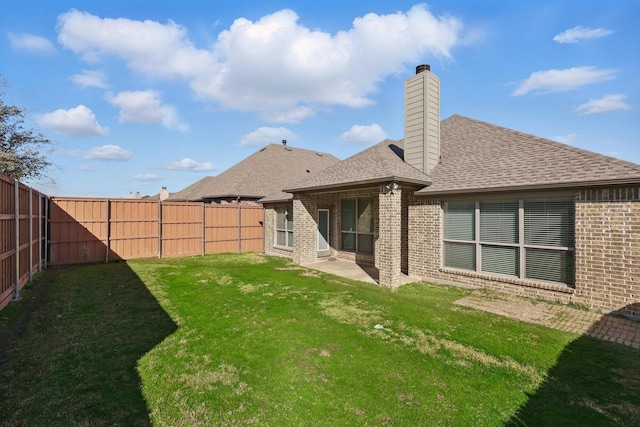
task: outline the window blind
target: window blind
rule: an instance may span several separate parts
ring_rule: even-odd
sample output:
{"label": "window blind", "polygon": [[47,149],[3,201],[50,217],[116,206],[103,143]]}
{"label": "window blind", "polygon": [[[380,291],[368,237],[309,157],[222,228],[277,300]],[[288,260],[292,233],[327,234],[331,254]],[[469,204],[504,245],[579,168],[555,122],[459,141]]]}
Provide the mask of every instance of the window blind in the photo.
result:
{"label": "window blind", "polygon": [[525,234],[525,244],[530,245],[545,246],[574,247],[574,241],[575,217],[573,200],[532,200],[524,202],[525,216],[524,232]]}
{"label": "window blind", "polygon": [[470,270],[475,270],[475,244],[471,244],[454,242],[444,242],[444,266]]}
{"label": "window blind", "polygon": [[518,215],[519,203],[517,201],[505,202],[480,202],[480,240],[483,242],[500,243],[518,243]]}
{"label": "window blind", "polygon": [[518,251],[518,247],[510,247],[487,245],[482,245],[481,251],[482,271],[508,275],[514,276],[518,276],[519,272]]}
{"label": "window blind", "polygon": [[475,202],[446,202],[444,208],[444,237],[447,239],[464,240],[475,241]]}
{"label": "window blind", "polygon": [[526,278],[552,281],[565,283],[570,285],[574,285],[574,256],[573,252],[553,250],[526,248]]}

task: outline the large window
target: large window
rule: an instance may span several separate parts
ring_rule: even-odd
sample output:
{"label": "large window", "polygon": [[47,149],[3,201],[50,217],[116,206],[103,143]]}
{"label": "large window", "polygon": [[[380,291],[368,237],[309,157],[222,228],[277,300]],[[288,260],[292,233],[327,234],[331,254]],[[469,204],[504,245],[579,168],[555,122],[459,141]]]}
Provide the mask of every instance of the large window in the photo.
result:
{"label": "large window", "polygon": [[276,245],[288,247],[293,247],[293,217],[292,206],[278,207],[275,209],[276,213]]}
{"label": "large window", "polygon": [[342,250],[346,251],[368,253],[373,253],[373,235],[374,229],[372,211],[373,198],[355,198],[351,199],[341,199],[341,246]]}
{"label": "large window", "polygon": [[557,282],[574,285],[574,201],[566,199],[542,199],[536,200],[481,201],[469,202],[444,202],[444,265],[448,267],[502,274],[518,277]]}

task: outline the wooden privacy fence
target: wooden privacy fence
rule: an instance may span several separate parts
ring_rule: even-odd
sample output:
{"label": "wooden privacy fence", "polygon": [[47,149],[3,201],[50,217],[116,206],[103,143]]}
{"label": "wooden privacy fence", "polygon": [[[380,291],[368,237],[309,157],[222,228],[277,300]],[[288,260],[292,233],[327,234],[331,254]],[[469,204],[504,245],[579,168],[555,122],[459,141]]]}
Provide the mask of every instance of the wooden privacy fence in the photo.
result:
{"label": "wooden privacy fence", "polygon": [[12,299],[19,299],[20,291],[36,272],[42,269],[46,264],[47,206],[47,196],[0,173],[0,309],[4,308]]}
{"label": "wooden privacy fence", "polygon": [[106,199],[51,197],[48,265],[57,265],[157,257],[177,257],[228,252],[259,252],[263,250],[263,227],[264,215],[262,206],[244,205],[217,205],[187,202],[181,203],[142,199]]}

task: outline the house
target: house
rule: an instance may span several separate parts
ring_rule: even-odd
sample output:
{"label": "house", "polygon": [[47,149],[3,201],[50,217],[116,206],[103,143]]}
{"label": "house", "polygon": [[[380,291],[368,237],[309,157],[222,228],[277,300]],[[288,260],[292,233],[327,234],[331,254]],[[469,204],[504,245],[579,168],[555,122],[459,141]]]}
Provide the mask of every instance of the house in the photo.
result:
{"label": "house", "polygon": [[269,194],[279,193],[285,186],[305,178],[322,169],[339,161],[339,159],[330,154],[292,147],[288,146],[286,140],[282,140],[282,144],[270,144],[242,161],[216,176],[209,176],[200,180],[180,191],[171,194],[166,201],[194,201],[220,203],[245,202],[254,202]]}
{"label": "house", "polygon": [[438,282],[467,284],[527,296],[581,304],[596,309],[640,316],[640,165],[605,156],[455,114],[440,122],[439,105],[440,83],[428,66],[418,66],[415,75],[405,81],[405,139],[398,141],[386,140],[288,186],[282,192],[262,198],[265,209],[265,253],[291,257],[296,263],[305,264],[332,257],[374,264],[379,270],[379,285],[395,288],[401,284],[404,276]]}

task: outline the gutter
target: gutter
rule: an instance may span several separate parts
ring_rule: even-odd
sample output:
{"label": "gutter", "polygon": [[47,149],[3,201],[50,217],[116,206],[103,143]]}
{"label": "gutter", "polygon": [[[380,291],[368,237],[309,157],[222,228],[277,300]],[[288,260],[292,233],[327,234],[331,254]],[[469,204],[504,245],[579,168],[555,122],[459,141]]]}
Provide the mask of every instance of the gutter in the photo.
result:
{"label": "gutter", "polygon": [[571,189],[591,187],[598,187],[614,185],[633,185],[640,184],[640,178],[634,178],[632,179],[616,179],[592,181],[566,182],[562,182],[539,184],[534,184],[500,187],[471,188],[429,191],[428,188],[416,191],[414,194],[417,196],[435,196],[444,195],[501,192],[527,191],[534,190],[567,189]]}
{"label": "gutter", "polygon": [[290,193],[303,192],[312,192],[324,190],[333,190],[371,185],[373,184],[378,185],[384,182],[392,181],[400,183],[422,186],[427,186],[432,184],[432,182],[417,179],[405,178],[391,175],[393,176],[381,177],[357,181],[345,182],[306,187],[289,189],[284,189],[281,191]]}

